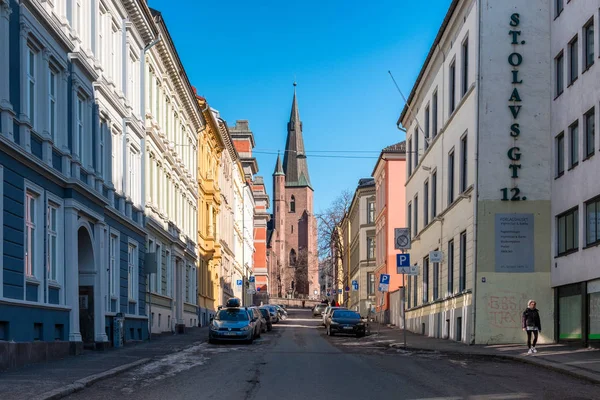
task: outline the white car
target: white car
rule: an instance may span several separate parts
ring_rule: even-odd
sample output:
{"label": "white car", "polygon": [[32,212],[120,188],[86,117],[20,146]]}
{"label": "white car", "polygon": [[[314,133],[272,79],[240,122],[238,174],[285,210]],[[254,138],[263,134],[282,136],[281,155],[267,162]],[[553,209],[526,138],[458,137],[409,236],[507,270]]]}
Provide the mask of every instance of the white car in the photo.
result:
{"label": "white car", "polygon": [[345,307],[334,307],[328,306],[323,313],[323,321],[322,323],[325,327],[327,318],[332,311],[332,310],[341,309],[348,309]]}

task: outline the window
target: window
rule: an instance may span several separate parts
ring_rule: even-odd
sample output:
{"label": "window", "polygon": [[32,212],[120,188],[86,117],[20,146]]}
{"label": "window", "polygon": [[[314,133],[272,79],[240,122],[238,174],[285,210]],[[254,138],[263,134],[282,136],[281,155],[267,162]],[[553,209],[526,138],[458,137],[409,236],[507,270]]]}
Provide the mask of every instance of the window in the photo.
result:
{"label": "window", "polygon": [[466,271],[467,253],[467,235],[466,230],[460,234],[460,269],[459,280],[460,278],[459,287],[459,291],[464,291],[466,288],[466,277],[467,269]]}
{"label": "window", "polygon": [[48,112],[48,131],[50,135],[53,142],[56,143],[56,136],[57,110],[56,106],[57,102],[57,73],[54,69],[50,68],[48,78],[48,91],[49,95]]}
{"label": "window", "polygon": [[295,266],[297,262],[297,258],[296,251],[293,249],[290,250],[289,258],[289,262],[290,266]]}
{"label": "window", "polygon": [[585,114],[586,143],[586,159],[594,155],[595,145],[595,117],[594,110],[593,108]]}
{"label": "window", "polygon": [[27,277],[36,278],[36,267],[38,263],[38,251],[39,247],[38,234],[37,230],[39,217],[38,216],[38,203],[40,199],[40,195],[27,190],[25,197],[25,238],[24,242],[25,252],[25,272]]}
{"label": "window", "polygon": [[467,154],[468,150],[467,143],[467,136],[465,135],[461,140],[461,165],[460,170],[461,168],[460,174],[461,172],[460,181],[460,189],[461,193],[466,192],[468,184],[467,179]]}
{"label": "window", "polygon": [[191,273],[191,269],[190,265],[186,265],[185,280],[185,300],[188,304],[190,301],[190,286],[191,276],[190,278]]}
{"label": "window", "polygon": [[584,28],[584,52],[585,50],[584,59],[585,67],[586,69],[592,66],[594,62],[594,31],[593,18]]}
{"label": "window", "polygon": [[430,130],[430,122],[429,124],[430,118],[430,111],[429,104],[425,109],[425,119],[424,123],[425,127],[424,134],[424,146],[425,150],[427,150],[429,146]]}
{"label": "window", "polygon": [[558,17],[563,10],[564,5],[563,4],[563,0],[555,0],[555,18]]}
{"label": "window", "polygon": [[414,229],[413,236],[417,236],[418,230],[418,196],[417,194],[414,198]]}
{"label": "window", "polygon": [[423,210],[424,214],[424,226],[427,226],[429,223],[429,183],[427,180],[424,184],[424,194],[423,198],[424,202]]}
{"label": "window", "polygon": [[[407,223],[409,231],[410,232],[412,232],[412,210],[412,204],[410,203],[408,204],[407,219]],[[413,235],[414,237],[414,234]]]}
{"label": "window", "polygon": [[576,35],[575,37],[569,44],[569,84],[571,84],[577,79],[578,75],[578,39]]}
{"label": "window", "polygon": [[367,205],[367,223],[374,223],[375,221],[375,200],[373,199],[369,199]]}
{"label": "window", "polygon": [[97,164],[99,172],[100,172],[100,176],[104,178],[105,176],[105,138],[106,122],[102,122],[98,133],[99,135],[99,148],[100,152],[98,158]]}
{"label": "window", "polygon": [[166,271],[166,288],[163,289],[163,294],[170,297],[172,293],[173,271],[171,255],[171,252],[168,250],[165,251]]}
{"label": "window", "polygon": [[556,145],[556,177],[561,176],[564,172],[564,133],[560,133],[555,139]]}
{"label": "window", "polygon": [[454,240],[448,241],[448,253],[447,257],[448,257],[447,263],[448,268],[447,279],[447,290],[449,295],[454,293],[453,289],[454,281]]}
{"label": "window", "polygon": [[431,218],[435,218],[437,215],[437,171],[434,171],[431,178]]}
{"label": "window", "polygon": [[559,256],[578,249],[578,207],[576,207],[558,216],[557,217],[557,245],[558,249],[557,254]]}
{"label": "window", "polygon": [[367,237],[367,259],[370,260],[374,260],[375,258],[375,238],[371,236]]}
{"label": "window", "polygon": [[455,187],[454,178],[455,171],[454,173],[455,165],[454,154],[454,150],[453,150],[449,153],[448,160],[448,205],[452,204],[454,200],[454,185]]}
{"label": "window", "polygon": [[469,85],[468,76],[468,59],[469,55],[468,50],[468,36],[464,41],[462,45],[462,91],[461,95],[463,96],[467,93]]}
{"label": "window", "polygon": [[575,121],[569,128],[569,167],[572,168],[578,164],[579,141],[578,138],[578,121]]}
{"label": "window", "polygon": [[414,156],[414,168],[416,169],[417,166],[419,162],[419,142],[418,125],[415,129],[414,134],[414,145],[415,149]]}
{"label": "window", "polygon": [[76,124],[78,144],[78,153],[82,166],[85,166],[86,156],[85,152],[84,133],[84,108],[85,100],[79,94],[77,97],[77,119]]}
{"label": "window", "polygon": [[429,281],[429,257],[425,257],[423,260],[423,294],[422,298],[423,303],[427,303],[429,299],[429,289],[428,285]]}
{"label": "window", "polygon": [[119,282],[119,237],[115,234],[111,233],[110,237],[109,260],[109,275],[110,295],[112,299],[118,299],[119,293],[118,294]]}
{"label": "window", "polygon": [[[141,188],[139,180],[141,175],[140,174],[140,154],[138,150],[130,146],[129,149],[129,160],[128,165],[129,173],[128,182],[129,190],[129,194],[134,204],[139,205],[141,202]],[[181,223],[177,224],[181,226]]]}
{"label": "window", "polygon": [[58,253],[61,251],[58,245],[59,231],[59,223],[58,219],[59,205],[58,205],[49,201],[47,209],[47,243],[48,249],[47,260],[48,266],[47,264],[48,275],[49,279],[58,282],[59,278],[58,273]]}
{"label": "window", "polygon": [[434,139],[438,132],[438,97],[437,88],[436,90],[433,94],[432,103],[432,139],[433,137]]}
{"label": "window", "polygon": [[559,55],[555,59],[555,96],[558,97],[563,92],[564,88],[564,53],[561,51]]}
{"label": "window", "polygon": [[598,197],[592,200],[591,200],[586,203],[586,245],[592,245],[600,242],[600,197]]}
{"label": "window", "polygon": [[416,307],[418,302],[418,289],[417,291],[418,285],[418,276],[414,274],[413,281],[414,279],[413,284],[413,307]]}
{"label": "window", "polygon": [[129,243],[128,250],[128,296],[129,302],[137,302],[138,286],[138,249],[136,245],[132,243]]}
{"label": "window", "polygon": [[372,272],[368,272],[367,275],[367,295],[372,296],[375,294],[375,274]]}
{"label": "window", "polygon": [[32,47],[28,46],[27,51],[27,87],[27,114],[33,127],[36,123],[35,107],[36,99],[36,63],[37,53]]}
{"label": "window", "polygon": [[407,142],[408,156],[408,177],[409,175],[409,178],[412,173],[412,159],[413,153],[412,144],[412,140],[410,139],[409,138]]}
{"label": "window", "polygon": [[456,97],[456,84],[455,80],[456,76],[456,70],[455,61],[452,61],[449,71],[449,113],[450,115],[454,112],[456,105],[455,101]]}
{"label": "window", "polygon": [[437,263],[433,263],[433,299],[434,301],[439,299],[440,298],[439,293],[439,263],[435,262]]}
{"label": "window", "polygon": [[296,208],[295,205],[295,198],[292,194],[290,202],[290,212],[294,213]]}

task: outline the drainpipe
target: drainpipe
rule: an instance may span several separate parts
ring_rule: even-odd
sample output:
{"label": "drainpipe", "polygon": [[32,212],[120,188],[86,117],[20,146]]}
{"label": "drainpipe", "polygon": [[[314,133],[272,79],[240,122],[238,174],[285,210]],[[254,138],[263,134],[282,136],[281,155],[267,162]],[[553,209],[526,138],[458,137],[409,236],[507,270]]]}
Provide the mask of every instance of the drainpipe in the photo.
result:
{"label": "drainpipe", "polygon": [[476,311],[477,259],[477,247],[478,217],[478,165],[479,143],[479,124],[480,102],[480,87],[481,55],[481,46],[480,35],[482,11],[481,6],[481,1],[475,1],[478,8],[478,21],[476,27],[476,37],[478,40],[477,66],[476,81],[477,101],[475,113],[475,136],[474,175],[474,194],[473,192],[474,206],[473,239],[473,272],[472,325],[472,330],[470,344],[475,344],[476,326]]}

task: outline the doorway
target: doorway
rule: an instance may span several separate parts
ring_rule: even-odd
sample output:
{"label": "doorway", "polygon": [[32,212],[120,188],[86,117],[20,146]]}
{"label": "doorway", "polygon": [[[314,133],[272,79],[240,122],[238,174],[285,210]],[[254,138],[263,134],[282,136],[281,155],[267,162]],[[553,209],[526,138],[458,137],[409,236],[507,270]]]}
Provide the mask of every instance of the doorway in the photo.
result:
{"label": "doorway", "polygon": [[94,274],[95,270],[93,246],[88,230],[82,227],[78,231],[78,260],[79,282],[79,317],[80,333],[84,344],[95,343],[95,326],[94,321],[95,317],[94,308]]}

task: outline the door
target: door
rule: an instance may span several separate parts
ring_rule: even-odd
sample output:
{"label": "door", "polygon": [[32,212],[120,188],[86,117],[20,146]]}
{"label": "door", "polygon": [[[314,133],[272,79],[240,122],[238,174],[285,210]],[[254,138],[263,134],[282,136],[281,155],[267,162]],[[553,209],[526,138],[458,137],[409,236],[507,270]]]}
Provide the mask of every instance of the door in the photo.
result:
{"label": "door", "polygon": [[94,343],[94,293],[93,286],[79,286],[79,313],[80,331],[83,343]]}

